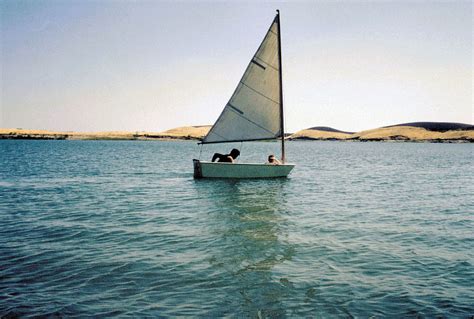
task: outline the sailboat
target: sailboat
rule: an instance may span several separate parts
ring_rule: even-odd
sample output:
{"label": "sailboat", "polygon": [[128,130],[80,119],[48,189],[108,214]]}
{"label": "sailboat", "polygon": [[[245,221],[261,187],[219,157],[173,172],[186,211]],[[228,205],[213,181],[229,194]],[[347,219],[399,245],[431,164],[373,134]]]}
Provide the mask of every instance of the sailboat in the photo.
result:
{"label": "sailboat", "polygon": [[275,165],[251,163],[228,163],[204,161],[193,159],[194,169],[194,178],[263,178],[286,177],[296,165],[286,163],[285,154],[285,143],[283,102],[280,18],[280,12],[278,11],[257,51],[246,68],[245,72],[233,94],[215,123],[205,137],[201,140],[200,144],[239,142],[264,140],[281,139],[281,165]]}

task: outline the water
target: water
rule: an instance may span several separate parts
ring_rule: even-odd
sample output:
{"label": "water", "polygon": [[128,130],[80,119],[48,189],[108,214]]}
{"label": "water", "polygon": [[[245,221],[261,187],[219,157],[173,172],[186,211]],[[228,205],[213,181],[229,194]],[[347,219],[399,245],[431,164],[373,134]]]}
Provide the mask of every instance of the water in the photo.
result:
{"label": "water", "polygon": [[[290,142],[287,146],[289,159],[298,165],[288,179],[234,181],[192,179],[192,158],[199,156],[199,148],[193,142],[85,141],[7,141],[0,142],[0,316],[99,317],[174,317],[178,316],[278,318],[285,317],[468,317],[474,315],[474,231],[474,173],[473,146],[468,144]],[[278,143],[249,143],[243,145],[242,156],[261,162],[278,147]],[[209,158],[214,150],[229,151],[234,145],[204,147],[202,157]]]}

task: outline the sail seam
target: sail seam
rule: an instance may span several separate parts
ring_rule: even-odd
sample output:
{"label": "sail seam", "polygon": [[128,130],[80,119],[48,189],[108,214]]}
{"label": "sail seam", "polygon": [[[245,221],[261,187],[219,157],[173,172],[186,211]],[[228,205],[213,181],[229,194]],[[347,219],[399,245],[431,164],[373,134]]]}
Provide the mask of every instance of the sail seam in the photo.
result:
{"label": "sail seam", "polygon": [[278,105],[279,105],[279,102],[276,101],[269,97],[258,91],[241,81],[240,82],[240,83],[256,93],[269,100]]}

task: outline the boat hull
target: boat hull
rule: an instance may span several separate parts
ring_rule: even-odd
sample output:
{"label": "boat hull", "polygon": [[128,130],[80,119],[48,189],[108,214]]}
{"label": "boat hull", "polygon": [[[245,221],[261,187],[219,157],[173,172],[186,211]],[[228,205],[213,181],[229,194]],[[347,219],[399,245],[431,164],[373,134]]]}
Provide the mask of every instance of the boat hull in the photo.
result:
{"label": "boat hull", "polygon": [[272,165],[266,164],[238,163],[223,163],[200,161],[195,159],[193,160],[194,168],[194,178],[198,179],[201,178],[231,178],[235,179],[258,178],[270,178],[287,177],[295,165],[293,164]]}

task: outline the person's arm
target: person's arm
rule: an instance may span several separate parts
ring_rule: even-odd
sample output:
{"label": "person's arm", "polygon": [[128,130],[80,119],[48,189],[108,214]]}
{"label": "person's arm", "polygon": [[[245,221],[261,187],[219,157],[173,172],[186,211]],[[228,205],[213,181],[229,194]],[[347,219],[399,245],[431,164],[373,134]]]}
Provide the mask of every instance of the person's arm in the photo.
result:
{"label": "person's arm", "polygon": [[228,156],[228,160],[229,159],[231,163],[234,163],[234,160],[232,156]]}

